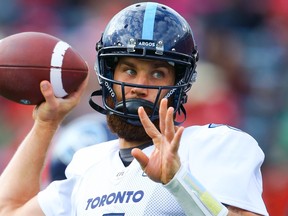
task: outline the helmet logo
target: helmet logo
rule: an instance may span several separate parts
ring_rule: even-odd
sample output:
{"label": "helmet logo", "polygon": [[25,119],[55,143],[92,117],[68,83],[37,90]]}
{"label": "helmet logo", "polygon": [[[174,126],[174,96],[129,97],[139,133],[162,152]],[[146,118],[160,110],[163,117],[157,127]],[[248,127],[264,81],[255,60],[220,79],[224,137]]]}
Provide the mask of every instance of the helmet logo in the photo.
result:
{"label": "helmet logo", "polygon": [[[170,96],[174,94],[174,93],[177,89],[178,88],[174,88],[172,89],[166,94],[165,98],[169,98]],[[175,85],[178,86],[179,86],[185,83],[183,79],[182,79]]]}
{"label": "helmet logo", "polygon": [[151,40],[143,40],[139,39],[135,41],[135,39],[131,38],[128,42],[127,47],[127,51],[130,52],[135,52],[135,46],[139,47],[148,48],[152,48],[156,50],[155,53],[155,54],[159,55],[163,55],[164,48],[164,44],[162,40],[160,40],[156,43],[155,41]]}
{"label": "helmet logo", "polygon": [[153,41],[139,40],[138,44],[139,46],[154,47],[156,46],[155,42]]}
{"label": "helmet logo", "polygon": [[106,81],[105,80],[104,84],[110,94],[114,99],[115,95],[115,94],[113,90],[110,86],[108,82]]}

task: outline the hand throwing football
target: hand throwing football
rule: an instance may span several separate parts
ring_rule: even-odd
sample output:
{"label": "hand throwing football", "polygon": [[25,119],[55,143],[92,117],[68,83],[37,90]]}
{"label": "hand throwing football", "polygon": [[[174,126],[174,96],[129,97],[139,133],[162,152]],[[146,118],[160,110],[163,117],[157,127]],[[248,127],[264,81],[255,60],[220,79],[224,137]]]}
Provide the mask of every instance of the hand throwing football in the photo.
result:
{"label": "hand throwing football", "polygon": [[44,101],[44,98],[41,93],[40,88],[40,82],[43,80],[47,80],[51,82],[56,97],[63,97],[76,90],[86,77],[88,73],[88,66],[84,60],[71,46],[57,38],[48,34],[36,32],[25,32],[13,35],[12,35],[0,40],[0,95],[6,98],[21,104],[35,105]]}

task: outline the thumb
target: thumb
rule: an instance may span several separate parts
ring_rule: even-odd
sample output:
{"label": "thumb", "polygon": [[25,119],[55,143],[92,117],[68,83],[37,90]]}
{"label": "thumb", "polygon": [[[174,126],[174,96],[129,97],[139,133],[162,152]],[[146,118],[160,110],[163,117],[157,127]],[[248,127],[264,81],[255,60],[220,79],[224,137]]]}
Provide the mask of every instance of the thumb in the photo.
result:
{"label": "thumb", "polygon": [[55,98],[53,88],[50,82],[46,80],[45,80],[41,82],[40,85],[41,92],[44,97],[46,102],[50,104],[56,103],[55,102]]}
{"label": "thumb", "polygon": [[142,169],[145,170],[146,167],[149,161],[149,159],[140,149],[136,148],[132,149],[131,153],[134,158],[138,161]]}

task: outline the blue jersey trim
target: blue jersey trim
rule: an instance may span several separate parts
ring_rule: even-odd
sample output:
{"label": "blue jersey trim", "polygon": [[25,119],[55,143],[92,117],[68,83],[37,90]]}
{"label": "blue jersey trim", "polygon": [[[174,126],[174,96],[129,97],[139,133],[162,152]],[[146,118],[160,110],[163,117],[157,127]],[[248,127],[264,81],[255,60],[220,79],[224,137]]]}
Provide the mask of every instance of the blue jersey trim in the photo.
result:
{"label": "blue jersey trim", "polygon": [[151,3],[147,3],[145,12],[144,16],[142,32],[142,39],[152,40],[153,38],[154,28],[154,24],[157,7],[157,3],[155,3],[149,2]]}

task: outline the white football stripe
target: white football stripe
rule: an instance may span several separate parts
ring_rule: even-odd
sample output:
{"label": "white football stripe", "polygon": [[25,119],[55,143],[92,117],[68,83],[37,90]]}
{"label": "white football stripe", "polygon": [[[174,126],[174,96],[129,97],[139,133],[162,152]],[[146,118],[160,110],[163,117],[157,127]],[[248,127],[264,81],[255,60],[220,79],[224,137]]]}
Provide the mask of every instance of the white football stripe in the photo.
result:
{"label": "white football stripe", "polygon": [[62,75],[62,66],[64,57],[67,50],[70,46],[70,45],[62,41],[59,41],[55,46],[52,55],[51,60],[50,77],[50,81],[53,87],[54,93],[56,97],[63,97],[67,95],[68,95],[63,86]]}

